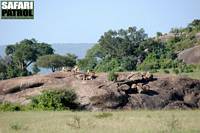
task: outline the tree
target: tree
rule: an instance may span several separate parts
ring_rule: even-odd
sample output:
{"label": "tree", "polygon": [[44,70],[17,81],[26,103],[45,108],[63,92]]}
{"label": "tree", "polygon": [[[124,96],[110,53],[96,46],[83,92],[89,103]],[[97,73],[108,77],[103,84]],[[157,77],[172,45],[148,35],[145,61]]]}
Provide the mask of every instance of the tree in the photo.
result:
{"label": "tree", "polygon": [[69,67],[74,67],[76,64],[77,56],[73,54],[67,53],[67,55],[62,57],[64,58],[64,66]]}
{"label": "tree", "polygon": [[37,65],[40,67],[46,68],[50,68],[52,71],[53,72],[57,71],[55,70],[64,66],[65,61],[63,57],[64,56],[61,56],[56,54],[54,55],[46,55],[39,57],[37,61]]}
{"label": "tree", "polygon": [[8,55],[8,56],[13,54],[15,51],[15,45],[8,45],[5,50],[6,55]]}
{"label": "tree", "polygon": [[147,34],[145,34],[143,29],[136,30],[138,29],[135,27],[129,27],[127,30],[121,29],[118,31],[113,31],[111,30],[105,33],[104,34],[100,39],[99,41],[99,45],[100,45],[103,52],[104,54],[105,52],[104,56],[109,56],[117,58],[121,58],[125,56],[135,55],[139,54],[139,50],[138,52],[137,49],[142,41],[143,41],[147,38]]}
{"label": "tree", "polygon": [[200,19],[196,19],[192,21],[193,22],[189,24],[188,27],[187,27],[189,31],[193,31],[192,30],[199,32],[200,30]]}
{"label": "tree", "polygon": [[6,73],[7,65],[4,60],[4,58],[3,60],[0,56],[0,79],[2,80],[6,78]]}
{"label": "tree", "polygon": [[16,67],[23,71],[27,71],[27,67],[31,65],[32,63],[36,61],[38,57],[49,54],[53,54],[54,52],[54,51],[49,44],[43,43],[39,43],[34,39],[30,39],[32,40],[25,39],[20,42],[15,44],[16,45],[8,45],[6,48],[5,53],[10,56],[12,57],[14,64],[15,62]]}
{"label": "tree", "polygon": [[195,27],[200,26],[200,19],[194,19],[188,26],[189,27],[193,27],[191,28]]}
{"label": "tree", "polygon": [[78,64],[77,62],[79,68],[84,71],[90,70],[94,70],[96,66],[98,63],[96,59],[97,58],[91,57],[87,57],[89,58],[86,58],[78,60]]}
{"label": "tree", "polygon": [[175,35],[179,33],[180,31],[180,29],[178,28],[171,28],[171,29],[170,33],[174,33]]}
{"label": "tree", "polygon": [[95,44],[92,48],[88,50],[84,59],[79,59],[77,63],[77,64],[81,70],[85,71],[90,70],[94,70],[97,64],[98,64],[98,60],[102,60],[100,59],[104,57],[104,54],[102,50],[101,51],[101,46],[99,44]]}
{"label": "tree", "polygon": [[89,50],[87,52],[85,59],[79,61],[80,66],[85,68],[81,69],[90,68],[92,68],[98,71],[109,71],[113,70],[117,71],[134,70],[136,69],[136,65],[138,62],[142,62],[142,61],[145,57],[144,51],[145,46],[142,50],[140,47],[145,40],[147,40],[147,33],[146,35],[143,29],[136,30],[138,29],[135,27],[129,27],[127,30],[121,29],[117,31],[113,30],[110,30],[102,35],[97,44],[96,44]]}
{"label": "tree", "polygon": [[162,36],[162,33],[161,32],[157,32],[156,35],[158,37]]}
{"label": "tree", "polygon": [[5,72],[6,70],[7,65],[6,64],[4,60],[4,58],[3,60],[0,56],[0,72]]}
{"label": "tree", "polygon": [[53,55],[47,55],[39,57],[37,61],[37,65],[40,67],[47,68],[49,68],[53,71],[51,72],[55,72],[57,70],[61,69],[63,67],[74,67],[72,66],[76,65],[76,58],[78,57],[72,54],[68,54],[65,56],[63,56],[56,54]]}

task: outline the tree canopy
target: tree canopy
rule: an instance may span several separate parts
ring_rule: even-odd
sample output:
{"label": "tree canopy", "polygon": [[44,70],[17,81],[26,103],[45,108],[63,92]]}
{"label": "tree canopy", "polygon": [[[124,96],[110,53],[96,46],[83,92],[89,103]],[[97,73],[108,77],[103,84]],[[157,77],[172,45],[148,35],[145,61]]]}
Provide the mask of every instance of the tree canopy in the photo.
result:
{"label": "tree canopy", "polygon": [[145,56],[144,51],[144,49],[142,49],[142,42],[143,42],[148,39],[147,35],[144,31],[143,29],[139,29],[138,31],[136,27],[129,27],[127,30],[121,29],[117,31],[113,30],[109,30],[109,31],[104,33],[100,38],[97,44],[87,52],[86,57],[85,59],[79,61],[78,65],[82,68],[84,65],[84,68],[93,69],[97,70],[98,71],[109,71],[110,69],[114,69],[122,71],[125,70],[132,70],[136,69],[136,64],[145,58],[142,56]]}
{"label": "tree canopy", "polygon": [[85,58],[78,61],[78,66],[83,70],[88,70],[86,69],[103,72],[112,71],[126,71],[139,70],[170,69],[181,68],[181,71],[187,72],[192,67],[184,63],[177,58],[177,54],[181,51],[188,48],[192,47],[198,44],[200,44],[200,40],[195,35],[200,32],[200,20],[197,19],[192,22],[185,28],[172,28],[169,34],[164,34],[158,31],[156,37],[148,38],[147,34],[145,33],[143,29],[138,29],[135,27],[130,27],[127,29],[114,30],[110,30],[104,33],[100,38],[98,42],[92,48],[87,51]]}
{"label": "tree canopy", "polygon": [[28,66],[29,66],[38,59],[38,57],[45,55],[53,54],[54,52],[54,51],[51,46],[51,45],[44,43],[39,43],[34,39],[30,39],[32,40],[25,39],[20,42],[13,45],[9,45],[7,46],[5,51],[6,55],[11,56],[14,62],[18,68],[22,70],[26,70]]}
{"label": "tree canopy", "polygon": [[[41,56],[45,55],[54,54],[54,51],[50,44],[44,43],[40,43],[38,42],[34,39],[25,39],[15,44],[9,45],[8,45],[5,50],[6,55],[4,58],[0,58],[0,78],[3,79],[12,78],[20,76],[26,76],[31,74],[31,73],[28,69],[29,66],[33,63]],[[34,72],[38,72],[39,71],[35,66],[34,71]]]}
{"label": "tree canopy", "polygon": [[68,54],[65,56],[60,55],[56,54],[52,55],[46,55],[39,57],[38,61],[37,59],[37,64],[39,67],[48,68],[52,70],[52,72],[56,72],[54,71],[61,69],[63,67],[73,67],[76,63],[77,56],[76,56],[72,54]]}

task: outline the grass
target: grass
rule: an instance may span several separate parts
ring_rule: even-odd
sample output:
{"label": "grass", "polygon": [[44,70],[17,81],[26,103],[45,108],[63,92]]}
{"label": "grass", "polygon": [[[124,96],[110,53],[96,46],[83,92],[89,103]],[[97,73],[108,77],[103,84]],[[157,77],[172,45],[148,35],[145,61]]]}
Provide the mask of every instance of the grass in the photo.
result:
{"label": "grass", "polygon": [[[181,73],[181,72],[178,74],[176,74],[180,76],[186,76],[193,79],[199,79],[200,81],[200,71],[193,71],[195,72],[185,73]],[[172,69],[168,69],[162,70],[163,69],[159,70],[156,74],[172,74],[176,75],[175,73],[174,73]],[[168,73],[164,72],[167,71],[166,70],[170,72]]]}
{"label": "grass", "polygon": [[200,71],[194,71],[196,72],[186,73],[182,73],[179,75],[187,76],[194,79],[200,79]]}
{"label": "grass", "polygon": [[[13,133],[17,132],[24,133],[39,133],[37,132],[46,133],[56,133],[54,132],[65,133],[69,132],[72,133],[105,133],[122,133],[120,132],[129,133],[190,133],[200,133],[200,110],[194,110],[182,111],[178,110],[164,111],[157,111],[139,110],[137,111],[128,111],[102,112],[75,112],[65,111],[31,112],[0,112],[0,133]],[[97,116],[101,116],[100,120]]]}
{"label": "grass", "polygon": [[107,112],[104,112],[100,113],[96,115],[95,116],[95,117],[100,119],[110,117],[112,116],[112,113]]}

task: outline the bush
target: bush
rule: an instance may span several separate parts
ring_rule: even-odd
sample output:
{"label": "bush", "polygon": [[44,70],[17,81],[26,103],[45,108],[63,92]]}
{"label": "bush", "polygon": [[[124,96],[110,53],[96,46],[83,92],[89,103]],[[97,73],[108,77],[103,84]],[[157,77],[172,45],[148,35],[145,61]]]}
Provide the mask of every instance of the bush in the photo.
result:
{"label": "bush", "polygon": [[164,72],[165,73],[169,74],[170,72],[170,71],[165,69]]}
{"label": "bush", "polygon": [[70,90],[59,90],[61,91],[55,90],[51,90],[43,92],[43,94],[32,98],[32,102],[31,102],[30,106],[32,109],[47,110],[57,110],[72,109],[76,109],[77,107],[77,105],[75,101],[77,97],[74,91]]}
{"label": "bush", "polygon": [[173,71],[175,74],[179,74],[179,70],[177,69],[173,69]]}
{"label": "bush", "polygon": [[116,81],[118,76],[115,72],[109,72],[108,76],[108,80],[111,81]]}
{"label": "bush", "polygon": [[0,106],[0,111],[22,111],[23,109],[23,107],[19,104],[14,103],[4,102],[5,103],[1,103]]}
{"label": "bush", "polygon": [[14,122],[16,123],[12,123],[9,125],[12,130],[18,131],[22,129],[22,125],[18,123]]}
{"label": "bush", "polygon": [[55,90],[51,90],[47,91],[43,92],[44,93],[38,96],[34,97],[33,96],[31,103],[25,106],[19,105],[21,104],[13,103],[7,103],[9,102],[1,103],[0,106],[0,111],[17,111],[34,110],[56,110],[73,109],[77,109],[78,105],[76,102],[77,97],[74,91],[70,90],[59,90],[61,91]]}
{"label": "bush", "polygon": [[122,68],[122,67],[119,59],[111,58],[113,59],[107,58],[103,60],[99,62],[99,63],[95,68],[94,70],[98,72],[104,72],[117,71],[120,72],[118,71],[123,71],[126,69]]}
{"label": "bush", "polygon": [[183,65],[181,68],[181,72],[189,73],[194,71],[195,67],[191,65]]}
{"label": "bush", "polygon": [[108,112],[103,112],[94,116],[99,119],[110,117],[114,115],[113,114]]}
{"label": "bush", "polygon": [[155,69],[153,69],[148,71],[151,73],[157,73],[159,71]]}

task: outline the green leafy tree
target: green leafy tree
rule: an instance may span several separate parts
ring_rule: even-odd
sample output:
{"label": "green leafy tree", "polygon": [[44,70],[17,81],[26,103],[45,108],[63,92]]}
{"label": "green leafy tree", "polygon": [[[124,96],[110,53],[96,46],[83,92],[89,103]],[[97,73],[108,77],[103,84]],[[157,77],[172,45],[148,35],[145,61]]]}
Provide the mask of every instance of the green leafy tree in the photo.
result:
{"label": "green leafy tree", "polygon": [[109,59],[111,58],[108,58],[103,60],[95,67],[95,71],[102,72],[117,71],[122,71],[125,70],[121,67],[120,60],[115,58]]}
{"label": "green leafy tree", "polygon": [[102,59],[104,56],[103,50],[102,50],[100,45],[98,44],[94,45],[91,49],[88,50],[84,59],[79,59],[77,63],[80,69],[85,71],[90,70],[94,70],[100,60],[102,60]]}
{"label": "green leafy tree", "polygon": [[68,54],[65,56],[60,55],[56,54],[53,55],[47,55],[39,57],[38,61],[37,59],[37,64],[39,67],[48,68],[52,70],[52,72],[56,72],[54,71],[59,70],[63,67],[72,67],[77,64],[76,63],[77,56],[76,56],[72,54]]}
{"label": "green leafy tree", "polygon": [[107,32],[105,32],[103,36],[99,39],[98,43],[93,46],[94,47],[87,51],[86,58],[79,62],[86,68],[92,68],[98,71],[110,71],[115,69],[116,70],[122,71],[127,70],[132,70],[136,69],[136,64],[139,62],[143,62],[141,61],[145,58],[144,49],[140,49],[140,44],[147,39],[147,33],[146,35],[143,29],[136,30],[138,29],[135,27],[130,27],[126,30],[122,29],[118,30],[119,31],[110,30]]}
{"label": "green leafy tree", "polygon": [[161,32],[157,32],[156,35],[158,37],[162,36],[162,33]]}
{"label": "green leafy tree", "polygon": [[136,56],[138,55],[140,51],[137,50],[137,49],[141,43],[142,42],[147,38],[147,35],[145,34],[143,29],[141,29],[137,30],[136,27],[129,27],[127,30],[121,29],[118,31],[113,31],[111,30],[105,33],[104,34],[100,39],[99,42],[99,46],[100,44],[102,51],[103,49],[103,53],[105,53],[104,57],[107,56],[118,58],[123,58],[121,57],[133,55],[135,54]]}
{"label": "green leafy tree", "polygon": [[200,28],[200,19],[194,19],[188,26],[188,27],[195,28]]}
{"label": "green leafy tree", "polygon": [[80,69],[84,71],[90,70],[94,70],[96,66],[98,63],[97,59],[93,57],[89,57],[87,58],[86,58],[78,60],[78,63],[77,64]]}
{"label": "green leafy tree", "polygon": [[7,65],[4,60],[4,58],[3,60],[0,56],[0,80],[2,80],[6,78],[6,73]]}
{"label": "green leafy tree", "polygon": [[77,56],[74,54],[67,53],[67,54],[68,55],[64,56],[64,66],[69,67],[74,67],[76,64]]}
{"label": "green leafy tree", "polygon": [[53,50],[54,51],[49,44],[43,43],[39,43],[34,39],[30,39],[32,40],[25,39],[20,42],[15,44],[16,45],[10,45],[6,47],[5,53],[10,56],[12,57],[13,61],[18,69],[22,70],[23,71],[27,71],[27,67],[31,65],[32,63],[36,61],[38,57],[49,54],[53,54]]}
{"label": "green leafy tree", "polygon": [[37,63],[37,64],[39,67],[48,68],[52,70],[52,72],[54,72],[58,69],[59,69],[64,66],[65,60],[63,57],[64,56],[58,55],[54,54],[56,55],[45,55],[38,58]]}

